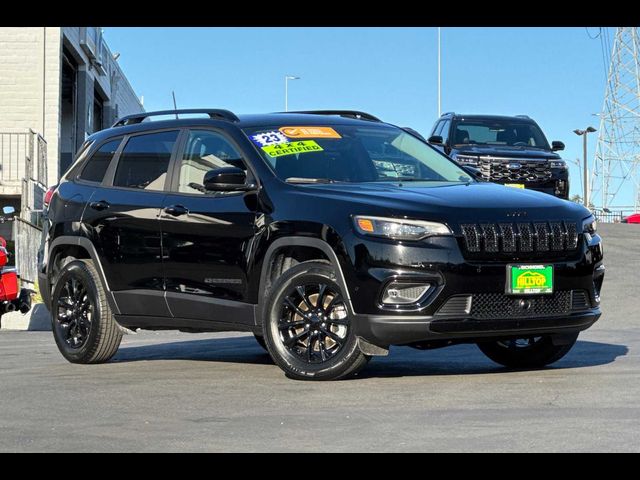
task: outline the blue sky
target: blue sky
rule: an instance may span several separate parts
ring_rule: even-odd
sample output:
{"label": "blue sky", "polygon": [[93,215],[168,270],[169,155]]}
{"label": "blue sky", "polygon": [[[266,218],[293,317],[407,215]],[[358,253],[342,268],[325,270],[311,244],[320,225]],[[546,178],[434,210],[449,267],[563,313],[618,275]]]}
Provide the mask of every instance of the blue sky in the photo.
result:
{"label": "blue sky", "polygon": [[[112,51],[120,53],[119,63],[148,111],[172,108],[171,90],[175,91],[179,108],[218,107],[241,113],[284,111],[284,74],[297,75],[302,79],[289,82],[289,109],[353,109],[367,111],[389,122],[414,128],[426,136],[437,117],[437,28],[118,28],[104,27],[104,35]],[[585,28],[447,28],[442,28],[442,110],[469,113],[527,114],[539,123],[550,141],[561,140],[568,146],[562,154],[571,164],[572,193],[582,194],[579,169],[572,161],[582,157],[582,140],[572,132],[575,128],[599,127],[599,118],[592,115],[601,111],[604,96],[605,76],[600,41],[590,39]],[[589,157],[593,157],[598,134],[590,134]],[[631,199],[617,198],[617,203],[632,203]],[[589,32],[593,37],[598,31],[592,27]]]}

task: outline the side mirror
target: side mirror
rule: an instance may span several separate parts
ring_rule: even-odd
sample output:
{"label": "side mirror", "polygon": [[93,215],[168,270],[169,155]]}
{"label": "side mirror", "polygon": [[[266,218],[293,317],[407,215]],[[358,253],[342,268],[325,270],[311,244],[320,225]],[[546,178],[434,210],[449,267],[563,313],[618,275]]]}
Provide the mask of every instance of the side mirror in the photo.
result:
{"label": "side mirror", "polygon": [[430,137],[429,136],[428,143],[430,143],[436,145],[443,145],[443,137],[438,135],[434,135]]}
{"label": "side mirror", "polygon": [[206,173],[203,180],[205,191],[241,191],[248,190],[254,186],[252,185],[246,185],[246,172],[240,168],[236,167],[224,167],[211,170]]}
{"label": "side mirror", "polygon": [[565,145],[563,142],[559,141],[552,141],[552,151],[560,151],[565,149]]}
{"label": "side mirror", "polygon": [[470,175],[474,178],[479,181],[484,181],[484,179],[480,170],[474,167],[466,165],[461,165],[461,167],[466,173]]}
{"label": "side mirror", "polygon": [[13,215],[15,212],[15,208],[12,206],[4,206],[2,210],[4,215]]}

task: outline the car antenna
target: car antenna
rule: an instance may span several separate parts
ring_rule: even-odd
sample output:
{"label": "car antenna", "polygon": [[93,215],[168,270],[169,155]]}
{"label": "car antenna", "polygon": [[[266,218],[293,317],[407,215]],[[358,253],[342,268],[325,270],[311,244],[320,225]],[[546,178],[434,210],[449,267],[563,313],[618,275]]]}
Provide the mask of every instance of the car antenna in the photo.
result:
{"label": "car antenna", "polygon": [[179,119],[177,111],[177,107],[175,93],[172,89],[172,94],[174,107],[176,119]]}

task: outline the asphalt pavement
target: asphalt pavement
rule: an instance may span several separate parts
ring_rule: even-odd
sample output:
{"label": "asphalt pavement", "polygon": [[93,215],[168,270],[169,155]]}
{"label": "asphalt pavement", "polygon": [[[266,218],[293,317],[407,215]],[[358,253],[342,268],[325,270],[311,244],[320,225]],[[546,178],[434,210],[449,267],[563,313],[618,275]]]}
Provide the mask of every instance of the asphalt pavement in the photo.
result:
{"label": "asphalt pavement", "polygon": [[602,296],[603,316],[592,328],[582,334],[572,352],[551,367],[533,371],[510,371],[491,362],[472,344],[421,352],[405,347],[393,347],[388,357],[375,357],[357,378],[336,382],[303,382],[287,379],[254,340],[245,334],[191,334],[175,332],[143,332],[125,337],[115,359],[109,364],[85,366],[68,364],[58,352],[50,332],[22,332],[0,331],[0,452],[47,451],[557,451],[640,451],[640,333],[637,307],[640,303],[640,225],[600,225],[607,269]]}

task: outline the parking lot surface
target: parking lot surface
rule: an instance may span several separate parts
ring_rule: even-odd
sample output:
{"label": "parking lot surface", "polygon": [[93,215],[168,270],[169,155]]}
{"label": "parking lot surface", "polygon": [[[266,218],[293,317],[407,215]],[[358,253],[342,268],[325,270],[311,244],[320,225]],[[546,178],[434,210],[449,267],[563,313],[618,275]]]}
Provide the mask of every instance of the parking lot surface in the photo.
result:
{"label": "parking lot surface", "polygon": [[640,451],[640,319],[638,315],[640,254],[640,225],[601,225],[606,267],[601,320],[581,335],[573,351],[550,368],[533,371],[510,371],[491,362],[472,344],[422,352],[406,347],[393,347],[388,357],[375,357],[357,378],[338,382],[300,382],[287,379],[250,335],[242,334],[192,334],[173,332],[144,332],[126,336],[114,360],[109,364],[84,366],[68,364],[58,352],[50,332],[0,332],[0,451],[468,451]]}

